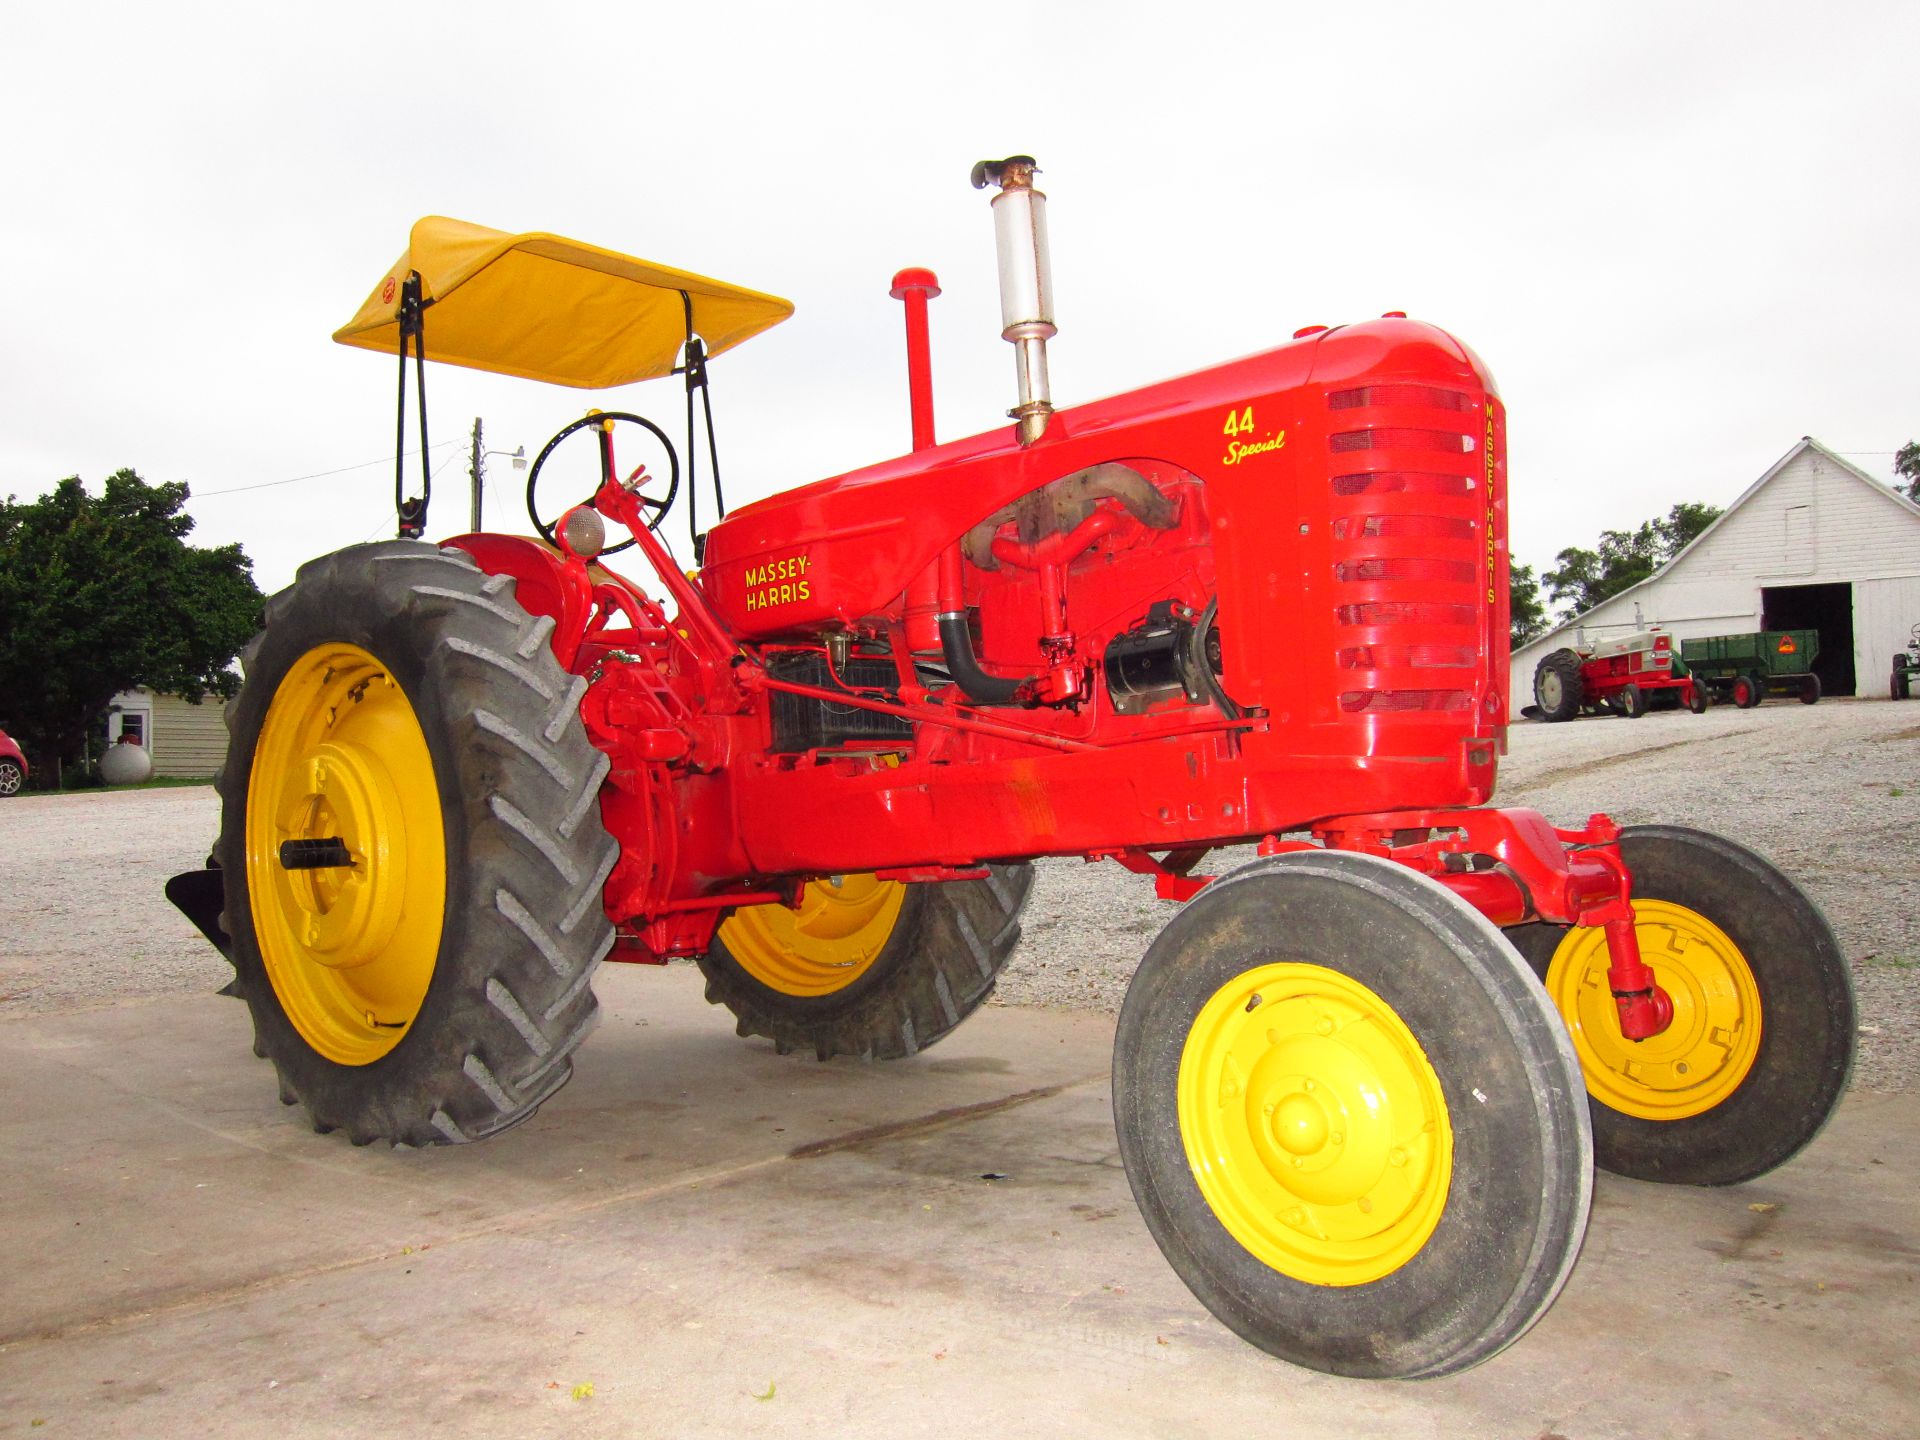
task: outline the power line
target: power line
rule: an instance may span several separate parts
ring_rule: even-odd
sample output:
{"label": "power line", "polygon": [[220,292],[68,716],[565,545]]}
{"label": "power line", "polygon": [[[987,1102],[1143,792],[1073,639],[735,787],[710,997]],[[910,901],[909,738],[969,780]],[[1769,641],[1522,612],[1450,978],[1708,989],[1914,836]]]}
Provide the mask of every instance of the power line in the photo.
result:
{"label": "power line", "polygon": [[[287,485],[317,478],[323,478],[380,465],[391,465],[395,457],[389,456],[340,468],[277,480],[246,485],[218,490],[195,492],[192,498],[201,499]],[[429,449],[442,449],[460,444],[460,441],[444,441],[431,445]]]}

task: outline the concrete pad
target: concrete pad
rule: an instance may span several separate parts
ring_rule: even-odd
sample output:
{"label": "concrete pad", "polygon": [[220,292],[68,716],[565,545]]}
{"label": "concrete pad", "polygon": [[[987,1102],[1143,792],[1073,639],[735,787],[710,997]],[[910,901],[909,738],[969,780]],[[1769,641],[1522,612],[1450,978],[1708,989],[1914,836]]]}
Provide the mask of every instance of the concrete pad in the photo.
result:
{"label": "concrete pad", "polygon": [[1856,1094],[1808,1155],[1757,1184],[1724,1191],[1677,1190],[1602,1178],[1585,1255],[1557,1307],[1511,1351],[1467,1375],[1407,1385],[1339,1381],[1290,1368],[1247,1347],[1207,1316],[1167,1268],[1137,1217],[1117,1157],[1106,1090],[1111,1024],[1090,1015],[989,1009],[928,1055],[890,1066],[820,1065],[737,1039],[689,970],[604,972],[605,1023],[583,1051],[578,1078],[525,1127],[484,1145],[418,1153],[354,1148],[279,1105],[239,1003],[210,997],[0,1022],[0,1434],[69,1435],[952,1435],[1629,1437],[1912,1436],[1920,1427],[1912,1351],[1920,1326],[1920,1099]]}

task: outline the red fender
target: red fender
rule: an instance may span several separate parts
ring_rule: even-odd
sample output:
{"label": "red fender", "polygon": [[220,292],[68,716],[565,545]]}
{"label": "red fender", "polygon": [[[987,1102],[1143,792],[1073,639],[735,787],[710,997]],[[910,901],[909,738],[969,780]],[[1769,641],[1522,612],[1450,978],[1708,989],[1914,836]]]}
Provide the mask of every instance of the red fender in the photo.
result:
{"label": "red fender", "polygon": [[531,614],[550,617],[556,623],[549,643],[561,665],[572,671],[582,637],[593,612],[592,586],[581,571],[570,569],[559,551],[545,542],[527,537],[488,533],[470,533],[442,540],[441,545],[466,551],[489,575],[508,575],[516,579],[515,598]]}

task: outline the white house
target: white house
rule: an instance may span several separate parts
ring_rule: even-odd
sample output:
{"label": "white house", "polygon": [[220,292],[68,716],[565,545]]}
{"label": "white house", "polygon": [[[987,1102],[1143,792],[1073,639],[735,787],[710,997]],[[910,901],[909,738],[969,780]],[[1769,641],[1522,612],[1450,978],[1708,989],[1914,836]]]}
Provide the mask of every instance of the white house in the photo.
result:
{"label": "white house", "polygon": [[1672,561],[1653,575],[1512,653],[1512,689],[1514,712],[1531,703],[1534,670],[1545,654],[1575,643],[1576,632],[1601,639],[1658,624],[1677,639],[1765,630],[1816,628],[1820,635],[1820,655],[1813,668],[1826,695],[1886,696],[1893,658],[1920,620],[1920,508],[1809,437],[1803,438]]}
{"label": "white house", "polygon": [[107,720],[107,741],[113,744],[128,735],[147,748],[156,775],[189,778],[211,777],[224,760],[227,742],[223,701],[213,695],[196,705],[177,695],[158,693],[143,687],[115,694]]}

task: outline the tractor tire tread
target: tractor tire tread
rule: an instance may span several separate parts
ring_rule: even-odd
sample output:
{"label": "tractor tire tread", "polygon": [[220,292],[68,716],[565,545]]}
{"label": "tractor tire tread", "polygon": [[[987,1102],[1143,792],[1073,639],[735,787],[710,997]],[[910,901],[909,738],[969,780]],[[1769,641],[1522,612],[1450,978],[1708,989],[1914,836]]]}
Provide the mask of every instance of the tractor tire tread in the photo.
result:
{"label": "tractor tire tread", "polygon": [[781,995],[760,984],[741,968],[718,938],[698,963],[706,977],[705,998],[734,1012],[737,1034],[772,1039],[778,1054],[805,1050],[823,1062],[842,1055],[866,1061],[907,1058],[937,1043],[979,1008],[989,995],[1021,936],[1020,915],[1033,885],[1031,865],[992,866],[986,879],[912,885],[887,948],[868,971],[843,992],[807,999]]}
{"label": "tractor tire tread", "polygon": [[[1578,718],[1585,704],[1584,681],[1579,654],[1570,648],[1563,648],[1546,654],[1537,664],[1534,679],[1535,700],[1544,721],[1554,723]],[[1559,681],[1559,702],[1549,707],[1542,693],[1542,679],[1550,674]]]}
{"label": "tractor tire tread", "polygon": [[[1620,851],[1634,877],[1634,895],[1686,905],[1725,931],[1745,956],[1760,990],[1761,1049],[1740,1088],[1711,1109],[1689,1118],[1663,1121],[1639,1119],[1590,1100],[1596,1157],[1601,1168],[1629,1178],[1663,1183],[1719,1186],[1752,1180],[1789,1161],[1821,1132],[1846,1090],[1852,1070],[1857,1009],[1848,962],[1820,908],[1761,855],[1725,837],[1680,826],[1646,825],[1625,828]],[[1531,922],[1506,932],[1536,974],[1544,980],[1567,927]]]}
{"label": "tractor tire tread", "polygon": [[[441,776],[442,818],[450,833],[446,922],[433,982],[408,1033],[390,1053],[367,1066],[337,1066],[300,1039],[272,994],[254,943],[236,943],[240,986],[253,1011],[257,1041],[276,1065],[282,1093],[305,1105],[316,1129],[343,1129],[354,1142],[423,1146],[481,1139],[522,1122],[570,1078],[573,1054],[597,1020],[591,977],[613,943],[613,930],[597,902],[619,852],[593,805],[609,766],[576,719],[581,682],[563,670],[543,643],[552,630],[517,605],[512,577],[486,575],[464,552],[390,540],[339,552],[302,565],[295,585],[267,602],[265,627],[243,656],[251,672],[265,660],[284,668],[313,645],[333,640],[361,645],[419,683],[415,705]],[[227,933],[244,923],[244,821],[247,778],[237,758],[221,787],[225,822],[217,852],[228,875]],[[251,747],[271,695],[245,692],[228,713],[233,737]],[[412,653],[399,653],[408,634],[420,637]],[[417,697],[439,697],[432,717]]]}
{"label": "tractor tire tread", "polygon": [[[1222,878],[1174,918],[1150,948],[1123,1002],[1113,1049],[1114,1116],[1125,1172],[1149,1230],[1184,1282],[1223,1323],[1254,1345],[1291,1362],[1355,1378],[1419,1378],[1453,1373],[1483,1362],[1516,1340],[1549,1308],[1571,1274],[1588,1221],[1593,1179],[1591,1136],[1572,1041],[1518,955],[1484,916],[1439,885],[1393,862],[1348,852],[1316,851],[1256,860]],[[1284,925],[1288,956],[1336,967],[1381,990],[1417,1035],[1448,1097],[1455,1147],[1454,1196],[1435,1236],[1398,1270],[1362,1286],[1327,1286],[1299,1281],[1271,1268],[1229,1235],[1196,1186],[1171,1105],[1192,1017],[1212,990],[1253,959]],[[1426,947],[1419,964],[1401,964],[1409,946]],[[1396,986],[1417,1007],[1409,1012],[1391,998]]]}

